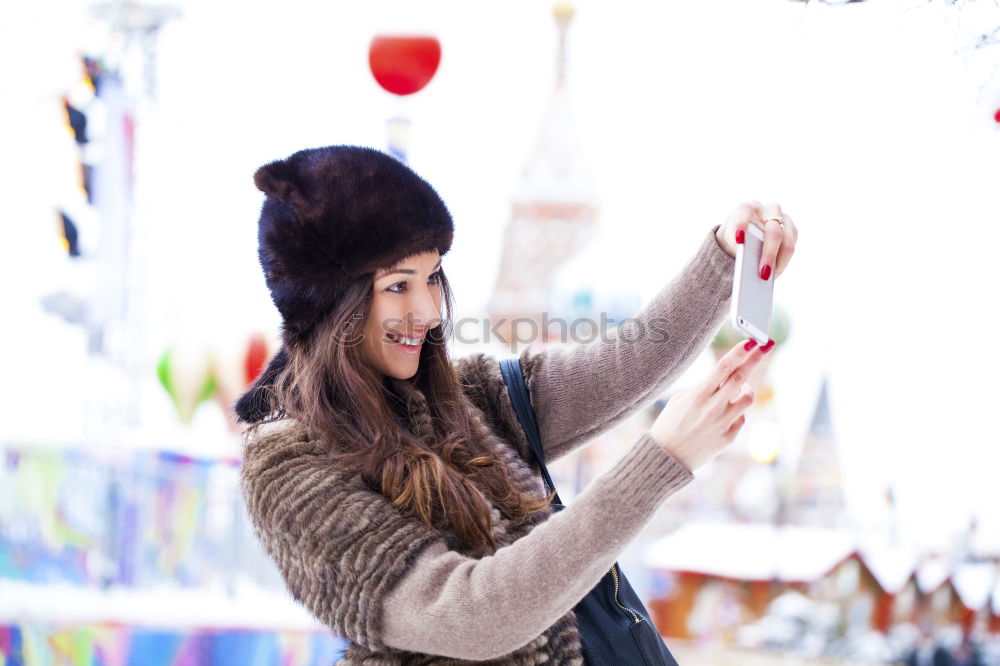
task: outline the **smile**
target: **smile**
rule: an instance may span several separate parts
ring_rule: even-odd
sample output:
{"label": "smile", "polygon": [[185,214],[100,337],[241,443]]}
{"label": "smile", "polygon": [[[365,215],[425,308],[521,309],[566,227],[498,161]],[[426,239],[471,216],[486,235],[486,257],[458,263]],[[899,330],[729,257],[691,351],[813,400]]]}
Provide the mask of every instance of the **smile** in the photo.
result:
{"label": "smile", "polygon": [[409,338],[396,334],[390,333],[386,336],[394,342],[396,347],[401,351],[405,353],[412,354],[418,353],[421,348],[423,340],[422,338]]}

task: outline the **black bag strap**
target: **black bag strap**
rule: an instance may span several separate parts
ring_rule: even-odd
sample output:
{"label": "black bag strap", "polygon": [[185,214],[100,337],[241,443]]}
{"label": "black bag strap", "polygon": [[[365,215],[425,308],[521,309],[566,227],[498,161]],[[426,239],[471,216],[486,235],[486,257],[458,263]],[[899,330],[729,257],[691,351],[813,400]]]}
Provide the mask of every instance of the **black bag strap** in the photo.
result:
{"label": "black bag strap", "polygon": [[[541,474],[549,492],[554,492],[555,488],[544,461],[544,452],[534,410],[531,404],[529,391],[525,382],[518,358],[500,359],[500,369],[507,387],[513,407],[539,466]],[[553,501],[558,510],[564,506],[557,493]]]}
{"label": "black bag strap", "polygon": [[[625,663],[633,664],[657,664],[663,666],[678,666],[676,661],[652,624],[648,613],[616,562],[602,579],[574,608],[579,626],[583,650],[588,664]],[[554,491],[554,485],[545,464],[538,425],[518,358],[501,359],[499,365],[515,411],[527,438],[549,492]],[[633,613],[640,614],[643,621],[628,622],[628,628],[624,630],[622,621],[613,618],[608,600],[622,594]],[[556,493],[553,506],[556,511],[565,507]],[[624,654],[620,651],[623,645],[620,641],[622,636],[630,646]],[[630,634],[634,642],[628,640]]]}

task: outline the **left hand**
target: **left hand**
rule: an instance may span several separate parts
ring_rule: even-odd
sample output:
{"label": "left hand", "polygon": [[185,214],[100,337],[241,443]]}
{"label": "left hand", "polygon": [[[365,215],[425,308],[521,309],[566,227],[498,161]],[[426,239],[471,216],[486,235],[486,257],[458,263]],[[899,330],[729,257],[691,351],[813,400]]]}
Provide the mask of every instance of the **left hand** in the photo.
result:
{"label": "left hand", "polygon": [[[739,205],[728,217],[726,221],[716,232],[716,237],[723,250],[732,257],[736,257],[737,234],[742,231],[741,238],[745,238],[747,227],[751,222],[755,224],[764,231],[764,242],[761,260],[758,270],[763,280],[779,276],[784,271],[794,252],[798,234],[797,228],[789,215],[783,212],[777,203],[762,204],[754,200]],[[783,224],[779,224],[779,220],[767,218],[776,218],[783,219]]]}

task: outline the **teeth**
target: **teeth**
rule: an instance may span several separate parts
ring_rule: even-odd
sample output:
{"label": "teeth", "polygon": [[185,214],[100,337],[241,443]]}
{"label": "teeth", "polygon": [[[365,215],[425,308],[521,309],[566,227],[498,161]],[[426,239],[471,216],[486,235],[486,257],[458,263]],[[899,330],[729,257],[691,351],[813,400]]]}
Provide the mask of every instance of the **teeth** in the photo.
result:
{"label": "teeth", "polygon": [[415,346],[421,344],[422,340],[421,338],[408,338],[394,334],[390,333],[389,336],[392,339],[401,342],[406,345]]}

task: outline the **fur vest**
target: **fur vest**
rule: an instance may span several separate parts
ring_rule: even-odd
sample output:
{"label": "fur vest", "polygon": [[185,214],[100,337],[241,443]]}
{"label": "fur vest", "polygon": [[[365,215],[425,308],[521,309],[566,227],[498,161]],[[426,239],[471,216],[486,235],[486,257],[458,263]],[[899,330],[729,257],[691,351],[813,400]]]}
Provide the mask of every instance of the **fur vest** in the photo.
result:
{"label": "fur vest", "polygon": [[[415,518],[402,515],[384,496],[368,487],[357,475],[341,468],[327,456],[325,443],[307,437],[292,419],[263,425],[245,444],[241,486],[251,523],[266,553],[274,560],[291,595],[349,644],[338,666],[363,664],[369,666],[487,664],[491,665],[584,664],[575,616],[572,610],[526,645],[500,659],[487,661],[468,661],[391,649],[382,642],[380,630],[382,599],[403,576],[421,548],[443,538],[451,549],[473,557],[451,531],[431,529]],[[532,456],[513,409],[495,357],[479,353],[455,361],[467,412],[496,457],[511,469],[513,481],[523,491],[544,498],[544,486]],[[494,537],[499,547],[513,543],[553,514],[551,506],[514,525],[491,501]],[[426,397],[408,382],[395,382],[406,395],[411,430],[420,437],[433,437]]]}

